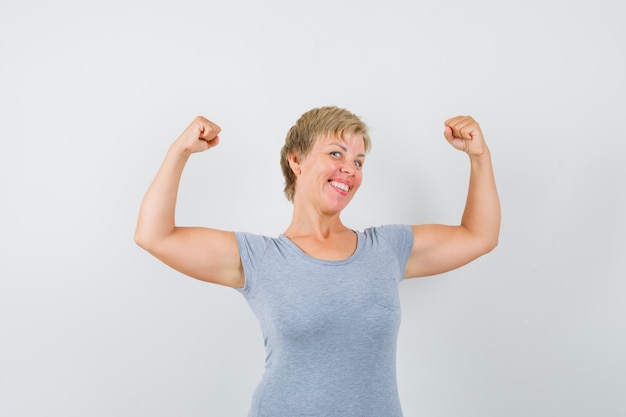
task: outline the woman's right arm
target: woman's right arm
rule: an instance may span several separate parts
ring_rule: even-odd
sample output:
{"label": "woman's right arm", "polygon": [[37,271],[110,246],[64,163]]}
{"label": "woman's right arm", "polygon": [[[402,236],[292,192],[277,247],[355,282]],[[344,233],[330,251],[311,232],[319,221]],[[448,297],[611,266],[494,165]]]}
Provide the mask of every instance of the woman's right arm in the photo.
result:
{"label": "woman's right arm", "polygon": [[143,199],[135,232],[136,243],[169,266],[191,277],[205,281],[237,288],[244,287],[244,275],[236,239],[233,232],[197,227],[176,227],[175,222],[175,211],[178,189],[183,170],[189,157],[193,153],[205,151],[219,143],[220,127],[199,115],[193,121],[170,147],[163,163]]}

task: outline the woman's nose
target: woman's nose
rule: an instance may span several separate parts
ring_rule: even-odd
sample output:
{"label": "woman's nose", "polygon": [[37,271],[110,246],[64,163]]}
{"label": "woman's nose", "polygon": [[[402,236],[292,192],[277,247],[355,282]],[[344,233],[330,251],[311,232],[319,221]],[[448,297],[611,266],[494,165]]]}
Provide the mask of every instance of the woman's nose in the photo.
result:
{"label": "woman's nose", "polygon": [[342,172],[344,172],[351,175],[354,174],[355,168],[354,164],[352,162],[348,161],[347,161],[343,163],[342,168]]}

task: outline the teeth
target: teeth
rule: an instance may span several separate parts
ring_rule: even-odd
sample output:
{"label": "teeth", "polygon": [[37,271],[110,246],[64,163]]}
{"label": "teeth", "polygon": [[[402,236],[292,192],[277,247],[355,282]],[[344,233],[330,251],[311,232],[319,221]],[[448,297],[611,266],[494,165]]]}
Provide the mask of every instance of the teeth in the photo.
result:
{"label": "teeth", "polygon": [[346,192],[349,191],[349,187],[345,184],[333,181],[330,181],[330,184],[334,187],[338,188]]}

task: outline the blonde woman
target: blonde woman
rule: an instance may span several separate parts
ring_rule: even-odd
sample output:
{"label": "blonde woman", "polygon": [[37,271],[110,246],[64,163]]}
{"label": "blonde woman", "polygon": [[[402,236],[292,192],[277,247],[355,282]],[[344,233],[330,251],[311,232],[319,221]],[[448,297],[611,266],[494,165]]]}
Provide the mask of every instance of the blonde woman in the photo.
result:
{"label": "blonde woman", "polygon": [[182,172],[190,155],[218,146],[220,128],[206,118],[197,117],[171,146],[160,169],[143,200],[135,236],[136,242],[166,264],[191,277],[237,289],[245,297],[260,323],[267,353],[265,373],[254,394],[249,417],[338,416],[343,417],[402,417],[396,382],[396,342],[400,319],[398,284],[404,279],[437,274],[457,268],[492,250],[497,245],[500,225],[500,208],[489,151],[478,123],[470,117],[460,116],[446,120],[444,136],[453,147],[466,153],[470,161],[470,182],[465,209],[459,225],[390,225],[355,231],[343,224],[340,215],[359,188],[370,141],[366,125],[350,111],[335,107],[322,107],[306,112],[289,131],[281,152],[281,166],[285,179],[285,195],[294,204],[290,226],[278,238],[199,227],[177,227],[174,220],[177,191]]}

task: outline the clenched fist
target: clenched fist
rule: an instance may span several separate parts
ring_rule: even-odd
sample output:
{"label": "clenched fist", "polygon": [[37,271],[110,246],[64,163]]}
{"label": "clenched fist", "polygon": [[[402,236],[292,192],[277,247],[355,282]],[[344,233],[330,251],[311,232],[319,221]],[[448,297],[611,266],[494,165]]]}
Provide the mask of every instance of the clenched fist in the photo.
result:
{"label": "clenched fist", "polygon": [[219,135],[221,128],[216,124],[201,116],[197,116],[187,128],[181,134],[176,141],[177,145],[182,147],[183,151],[189,154],[199,152],[205,151],[215,146],[219,143]]}
{"label": "clenched fist", "polygon": [[444,124],[445,128],[444,135],[448,142],[455,148],[467,153],[470,156],[480,156],[488,151],[482,132],[478,123],[471,116],[459,116],[446,120]]}

